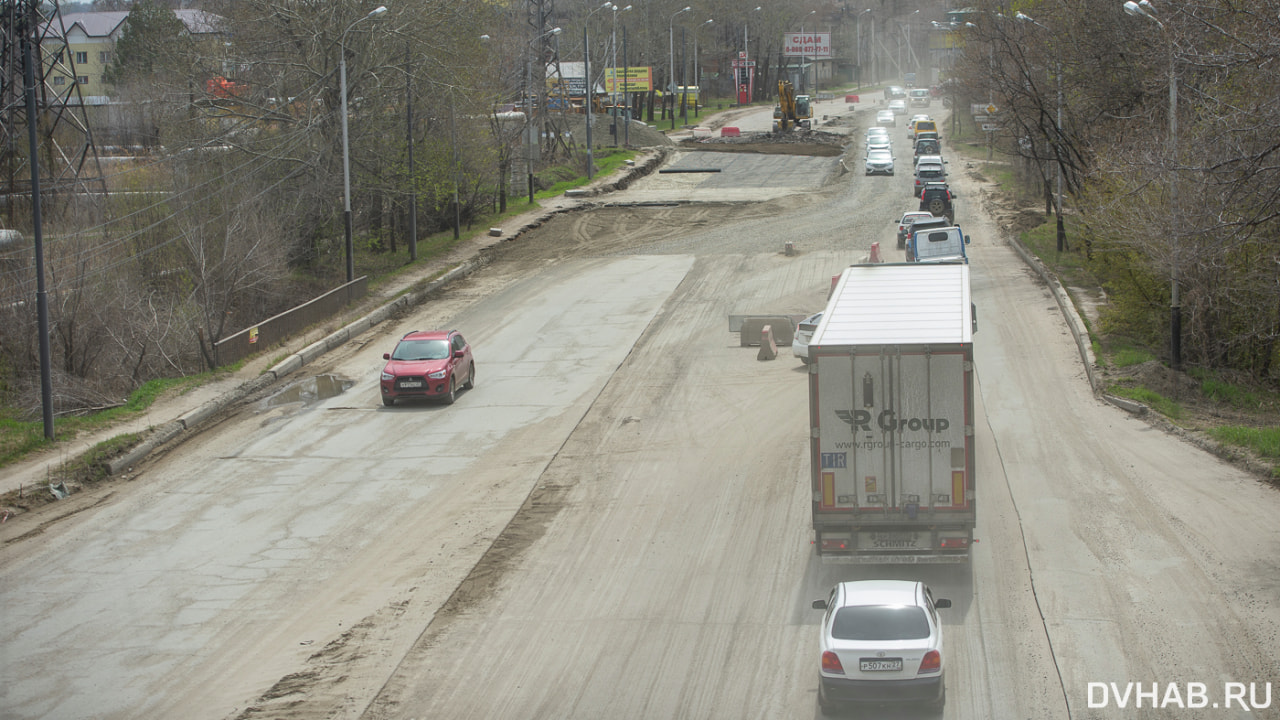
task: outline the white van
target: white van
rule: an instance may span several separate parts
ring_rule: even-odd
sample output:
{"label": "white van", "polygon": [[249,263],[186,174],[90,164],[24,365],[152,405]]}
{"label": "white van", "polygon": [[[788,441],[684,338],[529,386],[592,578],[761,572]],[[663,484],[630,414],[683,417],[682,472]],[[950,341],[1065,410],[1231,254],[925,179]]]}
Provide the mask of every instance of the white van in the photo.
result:
{"label": "white van", "polygon": [[929,107],[931,102],[931,97],[927,88],[913,88],[908,91],[910,107]]}

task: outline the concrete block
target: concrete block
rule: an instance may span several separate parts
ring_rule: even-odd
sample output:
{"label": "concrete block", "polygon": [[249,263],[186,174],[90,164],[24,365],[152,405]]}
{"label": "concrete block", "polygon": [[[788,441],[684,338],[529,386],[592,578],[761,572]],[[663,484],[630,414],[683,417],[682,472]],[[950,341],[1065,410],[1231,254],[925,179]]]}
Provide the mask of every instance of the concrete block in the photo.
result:
{"label": "concrete block", "polygon": [[773,316],[749,316],[744,319],[739,331],[741,347],[754,346],[759,344],[764,326],[772,325],[772,335],[777,344],[790,346],[794,338],[794,324],[789,316],[783,315]]}
{"label": "concrete block", "polygon": [[392,306],[388,304],[389,305],[384,305],[372,311],[367,317],[371,326],[379,324],[388,319],[392,312]]}
{"label": "concrete block", "polygon": [[299,369],[303,366],[303,360],[299,355],[293,354],[288,357],[271,369],[271,372],[275,374],[276,378],[279,378],[289,374]]}
{"label": "concrete block", "polygon": [[349,338],[354,338],[368,330],[372,326],[367,315],[349,324],[347,327]]}
{"label": "concrete block", "polygon": [[309,364],[321,356],[327,349],[325,341],[321,340],[308,346],[299,352],[298,354],[302,359],[304,365]]}
{"label": "concrete block", "polygon": [[500,228],[490,228],[488,231],[488,235],[492,237],[501,237],[503,234],[503,230]]}
{"label": "concrete block", "polygon": [[761,335],[760,348],[756,359],[764,361],[777,359],[777,345],[774,339],[771,325],[766,325],[762,328]]}
{"label": "concrete block", "polygon": [[242,387],[246,395],[258,392],[271,386],[277,380],[273,374],[268,373],[259,376],[243,384]]}
{"label": "concrete block", "polygon": [[185,429],[181,422],[176,421],[172,421],[156,428],[150,439],[154,439],[157,444],[164,444],[171,440],[179,434]]}
{"label": "concrete block", "polygon": [[340,347],[347,342],[349,338],[349,332],[345,327],[325,337],[323,341],[326,347],[326,351],[330,351]]}
{"label": "concrete block", "polygon": [[116,475],[127,471],[141,461],[155,449],[156,444],[149,441],[145,441],[123,455],[108,461],[106,467],[109,474]]}
{"label": "concrete block", "polygon": [[202,423],[214,414],[224,406],[219,399],[202,404],[177,419],[183,425],[185,429],[190,430]]}

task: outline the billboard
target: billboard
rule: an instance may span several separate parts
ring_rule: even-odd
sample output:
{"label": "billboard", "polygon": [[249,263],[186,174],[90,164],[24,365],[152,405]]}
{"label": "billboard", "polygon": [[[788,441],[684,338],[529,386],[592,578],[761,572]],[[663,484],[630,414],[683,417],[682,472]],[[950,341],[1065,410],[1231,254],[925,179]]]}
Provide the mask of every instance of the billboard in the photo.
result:
{"label": "billboard", "polygon": [[585,97],[586,93],[586,83],[585,78],[581,76],[565,78],[551,77],[547,77],[547,89],[550,94],[555,95],[563,94],[569,97],[580,98]]}
{"label": "billboard", "polygon": [[832,57],[831,32],[790,32],[784,34],[782,54],[786,56],[802,56],[807,58],[828,59]]}
{"label": "billboard", "polygon": [[[604,71],[604,85],[606,93],[625,92],[646,92],[653,89],[653,75],[651,67],[635,67],[617,68],[607,67]],[[615,79],[618,84],[615,89]]]}

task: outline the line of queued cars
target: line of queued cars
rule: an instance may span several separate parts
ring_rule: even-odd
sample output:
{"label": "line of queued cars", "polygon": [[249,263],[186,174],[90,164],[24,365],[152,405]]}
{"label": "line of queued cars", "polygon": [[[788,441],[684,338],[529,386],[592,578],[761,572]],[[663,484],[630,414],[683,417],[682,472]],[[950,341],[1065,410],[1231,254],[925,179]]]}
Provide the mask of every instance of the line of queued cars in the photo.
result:
{"label": "line of queued cars", "polygon": [[893,150],[888,128],[878,125],[867,129],[865,144],[866,150],[865,175],[882,174],[893,176],[895,171]]}
{"label": "line of queued cars", "polygon": [[[813,601],[812,608],[824,611],[820,626],[818,704],[824,714],[837,712],[847,706],[918,704],[940,713],[945,704],[945,660],[939,611],[951,607],[950,599],[936,598],[924,582],[904,580],[861,580],[837,583],[826,599]],[[908,120],[908,137],[913,143],[914,192],[917,197],[932,197],[935,185],[946,188],[945,162],[941,155],[937,124],[927,115],[917,115]],[[894,173],[894,158],[888,129],[897,126],[897,114],[905,114],[905,90],[891,86],[885,92],[891,108],[877,112],[876,124],[866,130],[866,175]],[[926,205],[903,214],[897,226],[897,247],[905,249],[911,229],[918,222],[921,229],[951,224],[949,196],[946,215],[930,213]],[[809,365],[808,345],[824,314],[820,311],[798,322],[793,341],[793,354]],[[903,104],[895,112],[894,102]]]}
{"label": "line of queued cars", "polygon": [[[837,583],[826,599],[813,601],[812,608],[824,611],[820,625],[818,704],[825,715],[853,705],[921,704],[938,713],[945,706],[945,659],[939,611],[951,607],[950,599],[936,598],[924,582],[904,580],[862,580]],[[897,225],[897,248],[906,248],[913,225],[922,229],[952,225],[953,217],[937,125],[928,115],[915,115],[908,123],[908,137],[913,143],[914,194],[922,199],[920,209],[904,212]],[[866,175],[881,174],[894,175],[894,159],[889,130],[897,125],[897,114],[905,114],[906,91],[892,86],[884,91],[891,108],[877,112],[876,124],[866,130]],[[793,342],[793,354],[808,365],[808,344],[824,316],[820,311],[798,322]],[[946,192],[947,205],[937,214],[929,211],[939,188]],[[904,105],[895,112],[894,101]]]}

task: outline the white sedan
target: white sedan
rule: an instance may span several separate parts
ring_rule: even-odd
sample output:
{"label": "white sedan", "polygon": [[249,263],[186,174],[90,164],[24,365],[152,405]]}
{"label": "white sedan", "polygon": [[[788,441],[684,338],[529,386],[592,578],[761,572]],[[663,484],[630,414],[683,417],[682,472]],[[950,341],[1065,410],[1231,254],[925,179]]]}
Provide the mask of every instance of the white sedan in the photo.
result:
{"label": "white sedan", "polygon": [[896,115],[890,110],[877,111],[876,123],[877,125],[887,127],[896,127]]}
{"label": "white sedan", "polygon": [[922,582],[899,580],[868,580],[838,583],[832,590],[827,600],[813,601],[813,608],[825,610],[820,631],[820,679],[818,702],[824,712],[835,711],[839,706],[854,704],[922,703],[936,710],[945,704],[945,671],[941,625],[936,610],[951,607],[951,601],[944,599],[934,600],[928,587]]}
{"label": "white sedan", "polygon": [[819,312],[806,318],[799,323],[794,334],[792,346],[793,354],[805,364],[810,362],[808,355],[808,344],[821,319],[823,313]]}

